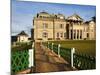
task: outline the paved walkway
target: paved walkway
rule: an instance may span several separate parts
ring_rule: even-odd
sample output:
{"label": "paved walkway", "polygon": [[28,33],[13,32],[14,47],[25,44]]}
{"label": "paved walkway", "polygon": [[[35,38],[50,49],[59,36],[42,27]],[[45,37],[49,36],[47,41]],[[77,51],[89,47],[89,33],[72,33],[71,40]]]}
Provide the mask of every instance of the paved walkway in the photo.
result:
{"label": "paved walkway", "polygon": [[51,72],[65,71],[72,71],[73,69],[69,66],[68,62],[67,62],[62,58],[57,56],[57,54],[56,54],[50,50],[44,47],[45,46],[40,46],[40,45],[38,42],[35,46],[35,72],[38,73]]}

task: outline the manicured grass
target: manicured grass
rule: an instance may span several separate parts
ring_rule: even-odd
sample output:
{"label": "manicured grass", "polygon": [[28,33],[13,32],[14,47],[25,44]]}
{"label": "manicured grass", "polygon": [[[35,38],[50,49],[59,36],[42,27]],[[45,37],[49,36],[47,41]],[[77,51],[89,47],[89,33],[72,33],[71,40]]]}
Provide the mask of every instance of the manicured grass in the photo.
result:
{"label": "manicured grass", "polygon": [[96,56],[96,40],[68,40],[64,41],[49,41],[54,43],[57,44],[61,44],[62,47],[66,48],[70,48],[74,47],[75,48],[77,53],[84,54],[92,56]]}

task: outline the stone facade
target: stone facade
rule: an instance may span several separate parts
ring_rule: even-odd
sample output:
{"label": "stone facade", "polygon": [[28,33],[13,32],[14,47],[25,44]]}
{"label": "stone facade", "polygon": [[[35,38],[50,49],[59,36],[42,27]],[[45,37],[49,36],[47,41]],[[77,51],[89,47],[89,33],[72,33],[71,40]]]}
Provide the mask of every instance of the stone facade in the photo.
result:
{"label": "stone facade", "polygon": [[63,14],[50,14],[46,12],[41,12],[39,13],[35,16],[33,21],[34,31],[34,40],[64,40],[68,39],[75,40],[82,40],[86,39],[91,40],[95,40],[96,38],[96,24],[95,22],[91,20],[92,21],[84,22],[84,21],[79,15],[75,14],[73,14],[73,15],[66,18],[65,17]]}

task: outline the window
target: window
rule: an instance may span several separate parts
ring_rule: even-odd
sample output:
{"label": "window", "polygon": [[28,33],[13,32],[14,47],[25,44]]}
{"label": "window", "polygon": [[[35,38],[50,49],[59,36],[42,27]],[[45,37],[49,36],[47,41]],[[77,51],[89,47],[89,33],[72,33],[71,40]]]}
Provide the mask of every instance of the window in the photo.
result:
{"label": "window", "polygon": [[45,28],[43,29],[48,28],[48,24],[47,23],[43,23],[43,28]]}
{"label": "window", "polygon": [[45,37],[45,39],[48,35],[48,33],[44,32],[43,33],[43,37]]}
{"label": "window", "polygon": [[59,37],[59,33],[57,33],[57,39]]}
{"label": "window", "polygon": [[61,36],[59,37],[63,37],[63,33],[60,33]]}
{"label": "window", "polygon": [[60,28],[63,28],[63,24],[60,24]]}
{"label": "window", "polygon": [[89,33],[87,33],[87,37],[89,37]]}
{"label": "window", "polygon": [[60,19],[64,19],[64,17],[59,17]]}

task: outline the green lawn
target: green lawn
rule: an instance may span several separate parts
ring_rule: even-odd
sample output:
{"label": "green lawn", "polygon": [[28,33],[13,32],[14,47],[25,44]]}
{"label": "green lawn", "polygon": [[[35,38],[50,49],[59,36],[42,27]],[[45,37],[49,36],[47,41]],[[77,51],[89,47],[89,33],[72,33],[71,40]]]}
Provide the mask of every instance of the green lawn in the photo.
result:
{"label": "green lawn", "polygon": [[66,48],[70,48],[74,47],[75,48],[77,53],[86,54],[92,56],[96,56],[96,41],[94,40],[68,40],[64,41],[49,41],[54,43],[57,44],[61,44],[61,46]]}

